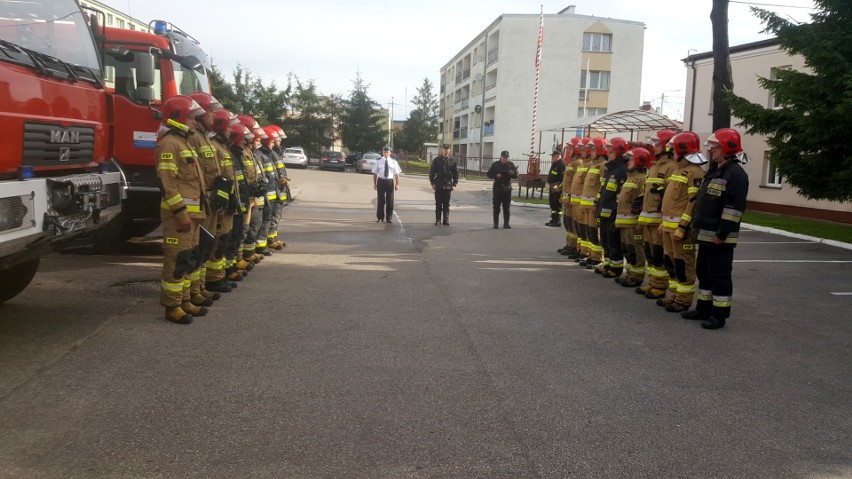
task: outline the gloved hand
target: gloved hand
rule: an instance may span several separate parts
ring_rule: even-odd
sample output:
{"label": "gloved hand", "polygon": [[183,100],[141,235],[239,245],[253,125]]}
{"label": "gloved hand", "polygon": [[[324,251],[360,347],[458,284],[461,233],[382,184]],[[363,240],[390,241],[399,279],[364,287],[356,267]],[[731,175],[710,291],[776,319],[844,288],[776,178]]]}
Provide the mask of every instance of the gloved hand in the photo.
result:
{"label": "gloved hand", "polygon": [[229,207],[231,202],[230,197],[233,190],[233,182],[230,180],[222,176],[217,176],[212,184],[211,199],[211,207],[215,210],[223,210]]}
{"label": "gloved hand", "polygon": [[684,238],[686,231],[683,227],[678,227],[673,234],[673,239],[677,242],[681,242]]}

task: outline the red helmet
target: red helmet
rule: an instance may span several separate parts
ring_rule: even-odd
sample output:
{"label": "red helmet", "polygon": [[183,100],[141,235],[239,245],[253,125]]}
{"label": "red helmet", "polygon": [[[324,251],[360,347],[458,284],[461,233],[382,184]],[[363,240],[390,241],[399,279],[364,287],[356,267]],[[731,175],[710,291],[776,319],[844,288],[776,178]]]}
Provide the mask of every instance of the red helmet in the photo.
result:
{"label": "red helmet", "polygon": [[245,140],[249,140],[251,136],[249,130],[243,124],[238,122],[229,125],[227,129],[227,136],[229,141],[239,146],[243,146]]}
{"label": "red helmet", "polygon": [[200,105],[188,96],[178,95],[167,99],[162,105],[163,119],[164,124],[187,131],[188,129],[185,124],[188,118],[194,117],[205,112]]}
{"label": "red helmet", "polygon": [[213,111],[213,121],[211,129],[219,134],[226,135],[229,126],[233,124],[239,124],[234,115],[229,111],[224,109],[221,109]]}
{"label": "red helmet", "polygon": [[632,158],[634,162],[635,168],[649,168],[653,162],[656,158],[647,149],[640,147],[629,150],[625,155]]}
{"label": "red helmet", "polygon": [[677,134],[672,130],[668,129],[664,129],[657,132],[656,131],[649,140],[652,146],[656,146],[658,143],[664,146]]}
{"label": "red helmet", "polygon": [[606,140],[603,138],[593,138],[592,142],[598,155],[602,156],[606,154]]}
{"label": "red helmet", "polygon": [[699,137],[696,133],[689,131],[685,131],[672,137],[670,143],[675,153],[679,157],[681,157],[692,154],[699,153],[701,144]]}
{"label": "red helmet", "polygon": [[273,124],[268,125],[275,129],[277,133],[279,138],[282,139],[287,138],[287,136],[284,131],[280,126]]}
{"label": "red helmet", "polygon": [[267,138],[262,137],[262,141],[264,145],[268,145],[272,141],[279,138],[278,131],[271,125],[262,128]]}
{"label": "red helmet", "polygon": [[725,155],[733,155],[742,151],[740,134],[736,130],[729,128],[722,128],[713,133],[707,140],[705,144],[706,145],[712,144],[721,146]]}
{"label": "red helmet", "polygon": [[196,92],[188,95],[194,100],[207,112],[220,110],[224,107],[213,96],[208,93],[204,92]]}
{"label": "red helmet", "polygon": [[629,148],[627,141],[623,138],[619,137],[615,137],[608,142],[611,147],[615,150],[616,154],[621,155],[627,152]]}
{"label": "red helmet", "polygon": [[256,120],[251,116],[246,114],[242,114],[237,116],[237,118],[243,125],[252,130],[260,129],[260,127]]}
{"label": "red helmet", "polygon": [[572,147],[576,148],[579,143],[581,142],[581,138],[577,137],[573,137],[575,138],[571,138],[570,141],[572,145]]}
{"label": "red helmet", "polygon": [[251,129],[251,133],[254,138],[259,138],[263,141],[269,138],[265,131],[264,132],[263,128],[258,127],[258,128]]}

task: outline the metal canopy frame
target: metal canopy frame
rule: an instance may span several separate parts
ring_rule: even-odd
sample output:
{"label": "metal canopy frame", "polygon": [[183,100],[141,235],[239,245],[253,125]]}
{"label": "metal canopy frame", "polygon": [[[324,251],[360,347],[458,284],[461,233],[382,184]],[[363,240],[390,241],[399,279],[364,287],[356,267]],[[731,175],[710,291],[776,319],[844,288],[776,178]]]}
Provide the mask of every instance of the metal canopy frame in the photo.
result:
{"label": "metal canopy frame", "polygon": [[668,129],[679,129],[678,125],[666,117],[654,112],[636,109],[638,110],[628,110],[596,116],[569,120],[542,128],[538,132],[553,131],[563,131],[567,129],[583,128],[588,131],[595,130],[604,133]]}

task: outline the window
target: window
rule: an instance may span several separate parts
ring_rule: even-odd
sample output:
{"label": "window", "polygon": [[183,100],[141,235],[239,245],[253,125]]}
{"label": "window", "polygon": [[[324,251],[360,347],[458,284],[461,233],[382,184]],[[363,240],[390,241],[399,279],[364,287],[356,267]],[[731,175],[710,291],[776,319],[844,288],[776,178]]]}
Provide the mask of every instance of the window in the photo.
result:
{"label": "window", "polygon": [[584,108],[578,108],[578,112],[577,117],[580,118],[585,117],[589,117],[603,115],[607,113],[607,108],[586,108],[584,113]]}
{"label": "window", "polygon": [[107,25],[112,25],[113,23],[113,15],[111,14],[107,14]]}
{"label": "window", "polygon": [[594,33],[585,32],[583,35],[583,51],[604,52],[611,52],[612,34]]}
{"label": "window", "polygon": [[781,176],[778,170],[777,166],[773,165],[771,161],[767,157],[764,160],[765,167],[764,186],[771,187],[775,187],[780,188],[782,185],[781,180]]}
{"label": "window", "polygon": [[587,76],[588,78],[588,88],[592,90],[608,90],[610,82],[610,72],[606,71],[581,71],[581,79],[580,88],[585,90],[587,83]]}
{"label": "window", "polygon": [[[777,73],[782,70],[788,70],[792,69],[792,66],[771,67],[769,80],[774,81],[779,81]],[[773,109],[778,109],[784,106],[776,101],[774,96],[770,93],[769,95],[768,108]]]}
{"label": "window", "polygon": [[116,20],[118,28],[124,28],[124,26],[125,24],[123,19],[118,19]]}

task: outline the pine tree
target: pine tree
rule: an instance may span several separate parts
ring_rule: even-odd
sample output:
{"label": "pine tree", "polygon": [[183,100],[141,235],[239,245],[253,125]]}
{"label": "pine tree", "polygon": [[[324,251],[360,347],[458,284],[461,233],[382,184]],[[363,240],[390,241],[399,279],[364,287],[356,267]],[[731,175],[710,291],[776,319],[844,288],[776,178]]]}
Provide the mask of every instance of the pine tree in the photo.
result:
{"label": "pine tree", "polygon": [[292,91],[291,100],[293,115],[284,119],[280,125],[289,137],[285,141],[285,146],[299,146],[303,148],[309,158],[316,158],[326,149],[333,145],[333,138],[329,139],[328,132],[333,130],[332,125],[331,113],[327,99],[319,94],[313,80],[303,84],[296,76],[291,76],[288,89]]}
{"label": "pine tree", "polygon": [[812,23],[798,25],[765,10],[752,8],[753,12],[766,24],[765,32],[776,34],[782,49],[793,55],[802,55],[809,71],[777,70],[777,79],[759,78],[759,84],[773,95],[780,108],[770,109],[729,93],[728,100],[734,114],[748,133],[766,135],[769,148],[769,160],[800,194],[807,198],[840,201],[852,201],[852,151],[848,137],[852,131],[852,3],[847,0],[815,0],[818,12],[812,16]]}
{"label": "pine tree", "polygon": [[439,129],[438,114],[438,101],[433,92],[433,84],[425,77],[422,86],[417,89],[417,93],[411,102],[415,107],[411,111],[403,129],[403,133],[397,141],[398,145],[411,152],[422,152],[424,148],[422,144],[436,141]]}
{"label": "pine tree", "polygon": [[379,110],[379,105],[370,97],[368,92],[369,86],[358,73],[353,81],[353,88],[348,99],[343,102],[343,109],[340,115],[340,137],[344,145],[352,152],[361,152],[378,151],[384,143],[385,129],[381,122],[382,116]]}

